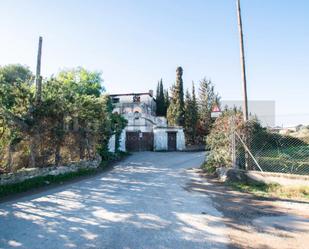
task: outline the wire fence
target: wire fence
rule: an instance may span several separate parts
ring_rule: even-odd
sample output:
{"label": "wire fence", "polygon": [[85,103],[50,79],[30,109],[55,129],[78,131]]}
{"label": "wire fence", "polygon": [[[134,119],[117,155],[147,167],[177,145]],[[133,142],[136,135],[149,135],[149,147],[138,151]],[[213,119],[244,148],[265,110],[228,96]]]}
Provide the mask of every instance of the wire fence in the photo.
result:
{"label": "wire fence", "polygon": [[273,129],[268,129],[261,132],[255,130],[247,133],[246,136],[237,132],[236,130],[232,132],[231,140],[231,151],[232,161],[234,166],[242,169],[263,171],[268,172],[274,172],[294,174],[309,175],[309,126],[302,126],[295,130]]}

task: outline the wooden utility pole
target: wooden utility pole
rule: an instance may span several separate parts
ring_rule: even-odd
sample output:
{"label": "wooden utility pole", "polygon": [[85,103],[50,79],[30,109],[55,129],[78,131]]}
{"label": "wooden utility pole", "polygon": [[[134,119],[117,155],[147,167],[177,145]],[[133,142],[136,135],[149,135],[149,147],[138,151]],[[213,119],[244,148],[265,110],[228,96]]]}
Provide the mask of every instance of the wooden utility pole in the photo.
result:
{"label": "wooden utility pole", "polygon": [[[34,117],[34,124],[31,130],[30,135],[30,166],[32,167],[36,167],[37,157],[39,153],[39,148],[40,140],[41,140],[39,131],[37,126],[38,124],[36,119]],[[36,87],[34,109],[38,107],[40,105],[41,101],[42,86],[41,67],[42,44],[42,38],[40,35],[39,39],[38,50],[37,58],[36,77]]]}
{"label": "wooden utility pole", "polygon": [[242,72],[243,90],[243,98],[244,96],[243,103],[243,113],[245,123],[247,120],[248,122],[248,107],[247,90],[246,71],[245,61],[244,48],[243,32],[242,25],[241,11],[240,4],[240,0],[236,0],[237,10],[238,20],[238,24],[240,40],[240,47],[241,67]]}
{"label": "wooden utility pole", "polygon": [[36,76],[36,102],[38,105],[41,101],[42,84],[41,69],[41,64],[42,46],[42,38],[40,35],[39,40],[38,50],[37,59]]}

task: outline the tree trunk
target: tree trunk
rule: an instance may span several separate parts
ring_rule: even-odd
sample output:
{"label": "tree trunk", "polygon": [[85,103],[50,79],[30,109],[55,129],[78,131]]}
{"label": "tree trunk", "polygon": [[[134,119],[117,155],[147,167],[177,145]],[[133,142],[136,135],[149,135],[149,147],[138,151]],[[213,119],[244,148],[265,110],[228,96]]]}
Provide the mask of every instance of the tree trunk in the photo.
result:
{"label": "tree trunk", "polygon": [[61,145],[60,141],[57,141],[55,151],[55,165],[58,166],[60,165],[61,159],[61,155],[60,151],[61,149]]}
{"label": "tree trunk", "polygon": [[85,141],[87,153],[87,157],[89,157],[86,159],[91,159],[91,147],[89,141],[89,136],[87,135],[86,134]]}
{"label": "tree trunk", "polygon": [[39,154],[38,149],[39,146],[38,145],[40,139],[39,136],[38,132],[34,132],[33,134],[30,134],[30,167],[33,168],[37,166],[37,159]]}
{"label": "tree trunk", "polygon": [[83,136],[84,135],[80,134],[79,139],[79,154],[80,160],[83,160],[84,158],[84,148],[85,150],[84,145],[84,141]]}
{"label": "tree trunk", "polygon": [[7,167],[9,172],[12,172],[12,161],[13,147],[10,141],[8,148],[8,154]]}

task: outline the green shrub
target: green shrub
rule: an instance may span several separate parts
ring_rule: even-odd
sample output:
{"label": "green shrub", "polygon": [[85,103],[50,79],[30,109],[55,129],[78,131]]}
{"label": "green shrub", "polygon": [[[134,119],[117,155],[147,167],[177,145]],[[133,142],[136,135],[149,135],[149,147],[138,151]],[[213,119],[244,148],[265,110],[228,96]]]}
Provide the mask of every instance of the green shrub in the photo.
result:
{"label": "green shrub", "polygon": [[217,118],[209,134],[206,139],[206,149],[211,151],[210,152],[206,159],[205,165],[204,167],[212,169],[219,167],[229,167],[232,165],[231,156],[231,136],[234,129],[238,131],[242,135],[244,131],[244,125],[242,115],[240,112],[231,111],[226,109],[221,116]]}

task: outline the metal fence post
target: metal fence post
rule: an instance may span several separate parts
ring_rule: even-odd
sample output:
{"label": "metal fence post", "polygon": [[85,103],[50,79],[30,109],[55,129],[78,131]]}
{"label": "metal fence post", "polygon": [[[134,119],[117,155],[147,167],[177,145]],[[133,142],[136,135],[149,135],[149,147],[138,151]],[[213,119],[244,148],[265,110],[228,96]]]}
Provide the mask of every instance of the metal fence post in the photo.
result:
{"label": "metal fence post", "polygon": [[232,164],[233,168],[238,168],[236,161],[236,146],[235,135],[235,131],[232,131],[232,137],[231,135],[232,143]]}
{"label": "metal fence post", "polygon": [[231,152],[232,166],[233,168],[237,168],[236,157],[236,145],[235,128],[235,123],[233,115],[230,120],[231,134]]}

